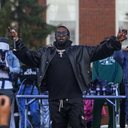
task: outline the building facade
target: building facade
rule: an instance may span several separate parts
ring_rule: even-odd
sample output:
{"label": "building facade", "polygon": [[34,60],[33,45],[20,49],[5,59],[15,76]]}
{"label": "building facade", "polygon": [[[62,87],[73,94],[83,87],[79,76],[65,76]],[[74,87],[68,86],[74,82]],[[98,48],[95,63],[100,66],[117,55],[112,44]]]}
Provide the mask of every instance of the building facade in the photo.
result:
{"label": "building facade", "polygon": [[[128,21],[127,17],[128,11],[127,5],[128,7],[128,0],[79,0],[63,0],[65,1],[59,0],[39,0],[41,4],[45,4],[48,5],[46,16],[47,23],[54,25],[66,25],[69,29],[71,32],[71,39],[73,40],[74,44],[78,44],[95,45],[97,44],[105,38],[110,36],[111,35],[116,35],[120,26],[128,26]],[[48,44],[53,41],[54,38],[52,34],[48,37],[47,42]]]}

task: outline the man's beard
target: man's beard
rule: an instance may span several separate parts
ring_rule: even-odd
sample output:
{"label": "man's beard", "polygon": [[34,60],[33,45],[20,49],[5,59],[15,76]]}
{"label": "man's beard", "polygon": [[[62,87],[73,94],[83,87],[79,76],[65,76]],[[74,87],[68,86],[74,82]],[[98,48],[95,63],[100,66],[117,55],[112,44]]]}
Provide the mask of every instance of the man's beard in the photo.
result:
{"label": "man's beard", "polygon": [[55,46],[59,49],[65,49],[67,41],[56,41],[55,44]]}
{"label": "man's beard", "polygon": [[63,47],[65,47],[66,43],[66,41],[57,41],[58,46]]}
{"label": "man's beard", "polygon": [[73,41],[68,40],[62,41],[57,41],[57,39],[54,43],[54,44],[56,48],[61,50],[66,48],[70,46],[71,46],[72,42]]}

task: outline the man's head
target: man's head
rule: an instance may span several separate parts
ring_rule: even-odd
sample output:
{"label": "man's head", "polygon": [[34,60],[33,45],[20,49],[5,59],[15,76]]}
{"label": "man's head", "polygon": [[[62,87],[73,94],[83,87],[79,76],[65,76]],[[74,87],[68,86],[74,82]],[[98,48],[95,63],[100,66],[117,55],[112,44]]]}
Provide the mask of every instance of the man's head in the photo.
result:
{"label": "man's head", "polygon": [[68,40],[70,39],[70,33],[67,27],[63,26],[58,26],[55,32],[55,38],[57,42],[63,43]]}

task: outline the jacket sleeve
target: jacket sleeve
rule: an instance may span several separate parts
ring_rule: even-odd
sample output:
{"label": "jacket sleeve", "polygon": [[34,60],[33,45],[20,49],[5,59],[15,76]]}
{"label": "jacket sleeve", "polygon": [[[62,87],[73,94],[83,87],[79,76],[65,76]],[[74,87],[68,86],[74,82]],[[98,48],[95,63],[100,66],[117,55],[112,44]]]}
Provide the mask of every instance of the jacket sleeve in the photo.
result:
{"label": "jacket sleeve", "polygon": [[118,51],[115,51],[113,55],[114,59],[122,66],[123,66],[124,60],[124,58],[125,60],[124,55],[122,50]]}
{"label": "jacket sleeve", "polygon": [[9,67],[9,69],[10,73],[14,73],[19,74],[20,72],[20,63],[18,59],[13,53],[14,52],[10,51],[9,55],[7,59],[8,59]]}
{"label": "jacket sleeve", "polygon": [[121,44],[117,39],[115,36],[113,36],[103,41],[98,45],[93,47],[89,47],[87,48],[89,56],[91,62],[94,61],[100,60],[110,56],[112,55],[114,51],[122,49],[121,48]]}
{"label": "jacket sleeve", "polygon": [[22,40],[18,40],[16,43],[16,51],[14,51],[14,53],[18,58],[21,62],[31,67],[39,67],[40,61],[41,61],[41,57],[42,49],[40,49],[36,51],[32,51],[30,50],[26,47],[25,46]]}
{"label": "jacket sleeve", "polygon": [[117,82],[118,84],[122,82],[123,75],[123,71],[122,68],[118,62],[115,62],[115,70],[113,82],[116,84]]}

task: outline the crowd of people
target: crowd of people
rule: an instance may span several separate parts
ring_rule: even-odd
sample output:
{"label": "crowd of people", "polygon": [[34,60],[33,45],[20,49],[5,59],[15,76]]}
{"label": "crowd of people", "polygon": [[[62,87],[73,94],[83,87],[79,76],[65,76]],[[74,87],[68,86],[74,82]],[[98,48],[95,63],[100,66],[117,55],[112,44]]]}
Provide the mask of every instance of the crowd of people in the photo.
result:
{"label": "crowd of people", "polygon": [[[97,46],[92,46],[72,45],[72,41],[70,39],[70,32],[67,27],[63,26],[58,26],[55,32],[55,41],[53,42],[53,46],[45,47],[41,48],[36,51],[32,51],[27,48],[21,38],[19,38],[18,34],[15,29],[11,29],[9,34],[15,42],[16,50],[14,51],[10,50],[8,41],[4,38],[0,38],[0,90],[0,94],[9,96],[10,100],[11,108],[11,112],[8,121],[9,121],[8,126],[10,128],[15,128],[14,119],[14,100],[17,94],[24,95],[48,95],[48,100],[36,100],[30,104],[29,108],[32,119],[27,120],[27,128],[35,127],[33,128],[39,128],[43,125],[42,127],[47,128],[65,128],[69,127],[74,128],[85,128],[86,124],[84,108],[83,96],[87,91],[90,87],[91,79],[95,80],[111,82],[120,84],[123,80],[125,87],[126,95],[127,97],[127,81],[126,77],[127,63],[127,49],[121,51],[121,44],[126,38],[127,33],[121,30],[116,36],[112,36],[104,40]],[[93,104],[91,122],[88,128],[100,128],[101,122],[101,113],[105,100],[94,100]],[[19,128],[24,128],[25,120],[25,100],[22,98],[17,100],[18,109],[20,114],[20,119]],[[108,104],[109,110],[110,115],[109,128],[113,128],[113,115],[112,106]],[[128,122],[128,118],[127,101],[126,99],[126,122]],[[44,111],[42,120],[40,120],[40,109]],[[14,92],[15,84],[20,85],[19,89]],[[39,92],[41,87],[44,92]],[[90,64],[93,63],[92,70]],[[122,79],[121,72],[124,74]],[[21,63],[23,64],[21,67]],[[123,71],[121,70],[123,67]]]}

